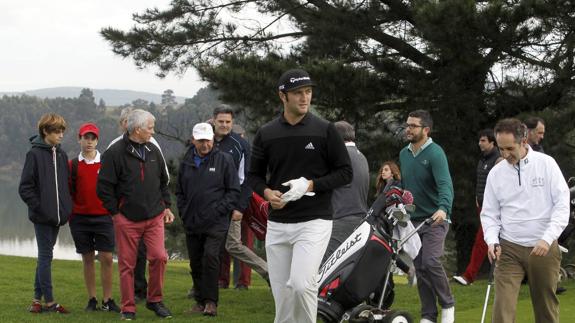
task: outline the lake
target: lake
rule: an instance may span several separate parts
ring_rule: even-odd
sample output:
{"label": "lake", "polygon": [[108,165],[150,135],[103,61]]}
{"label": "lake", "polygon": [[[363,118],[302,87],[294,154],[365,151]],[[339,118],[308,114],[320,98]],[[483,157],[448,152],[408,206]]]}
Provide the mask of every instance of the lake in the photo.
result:
{"label": "lake", "polygon": [[[29,221],[27,213],[27,207],[20,198],[18,194],[18,182],[2,179],[0,182],[0,224],[0,254],[5,255],[11,255],[27,257],[37,257],[37,249],[33,224]],[[54,258],[59,259],[64,259],[81,260],[81,256],[75,252],[75,247],[70,232],[69,226],[67,225],[60,228],[59,237],[54,249]]]}

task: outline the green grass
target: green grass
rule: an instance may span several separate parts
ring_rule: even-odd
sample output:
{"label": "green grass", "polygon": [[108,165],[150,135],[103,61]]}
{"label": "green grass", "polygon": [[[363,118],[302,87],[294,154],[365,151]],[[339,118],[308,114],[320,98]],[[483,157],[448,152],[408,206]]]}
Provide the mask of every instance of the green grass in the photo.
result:
{"label": "green grass", "polygon": [[[0,316],[0,322],[106,322],[119,320],[119,314],[98,312],[88,313],[82,311],[87,302],[87,298],[82,276],[82,263],[77,261],[54,260],[53,265],[54,292],[56,300],[73,312],[69,315],[45,314],[33,314],[26,312],[32,298],[33,276],[36,260],[32,258],[0,256],[0,289],[2,296],[2,310]],[[187,262],[179,261],[169,261],[165,277],[164,302],[172,311],[175,317],[170,322],[228,322],[273,322],[274,308],[272,296],[265,282],[257,274],[253,274],[253,284],[248,291],[237,291],[233,289],[221,290],[217,317],[209,318],[198,315],[187,315],[183,312],[193,304],[185,295],[192,284]],[[486,289],[486,281],[479,281],[468,287],[451,284],[456,300],[456,321],[464,323],[480,321]],[[419,317],[419,301],[416,288],[406,286],[405,277],[396,277],[396,300],[393,308],[410,311],[418,323]],[[563,295],[559,296],[561,303],[561,322],[575,322],[575,306],[569,306],[575,303],[575,281],[570,281],[564,284],[569,290]],[[521,291],[517,314],[517,323],[533,322],[533,317],[528,289],[524,286]],[[160,320],[142,304],[138,304],[137,321],[156,321]],[[118,277],[116,268],[114,279],[114,298],[119,302]],[[489,300],[493,301],[493,290]],[[98,291],[101,296],[101,290],[98,286]]]}

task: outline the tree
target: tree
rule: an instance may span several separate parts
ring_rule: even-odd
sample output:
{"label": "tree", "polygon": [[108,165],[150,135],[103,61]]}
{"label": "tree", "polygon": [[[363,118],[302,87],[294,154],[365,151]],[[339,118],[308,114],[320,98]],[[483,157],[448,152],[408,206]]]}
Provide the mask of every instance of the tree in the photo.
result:
{"label": "tree", "polygon": [[104,100],[102,99],[104,98],[100,98],[98,105],[98,109],[102,111],[104,111],[106,108],[106,104]]}
{"label": "tree", "polygon": [[161,104],[164,106],[176,106],[177,102],[176,103],[176,98],[174,95],[174,91],[170,89],[168,89],[164,91],[161,98]]}
{"label": "tree", "polygon": [[148,107],[149,103],[147,100],[141,99],[137,99],[132,101],[132,106],[137,109],[142,109],[146,110]]}
{"label": "tree", "polygon": [[[473,182],[476,158],[475,135],[479,129],[492,126],[495,120],[524,111],[540,111],[547,107],[562,104],[575,79],[575,2],[560,0],[537,1],[533,0],[348,0],[278,0],[272,1],[250,0],[191,1],[175,0],[167,10],[151,9],[133,16],[137,25],[127,32],[109,27],[101,31],[116,54],[132,58],[139,67],[156,66],[160,77],[172,72],[183,73],[190,67],[197,69],[202,77],[221,92],[224,101],[241,105],[256,126],[277,112],[276,78],[287,68],[298,65],[307,69],[318,82],[314,103],[317,111],[332,120],[345,118],[365,133],[369,147],[376,149],[383,140],[396,156],[398,147],[383,129],[391,111],[397,111],[396,120],[403,120],[406,111],[421,108],[429,109],[437,120],[432,138],[442,144],[448,155],[457,193],[454,211],[456,226],[467,221],[462,215],[471,212],[474,197]],[[467,232],[462,229],[462,244],[473,228]],[[369,157],[379,155],[376,150],[367,152]],[[459,267],[466,261],[460,252]]]}

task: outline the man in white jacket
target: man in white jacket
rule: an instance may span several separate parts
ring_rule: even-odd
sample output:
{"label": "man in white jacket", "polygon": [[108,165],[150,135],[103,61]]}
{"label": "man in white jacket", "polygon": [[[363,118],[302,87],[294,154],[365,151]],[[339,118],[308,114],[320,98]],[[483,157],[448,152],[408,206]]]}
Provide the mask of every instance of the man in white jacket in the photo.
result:
{"label": "man in white jacket", "polygon": [[559,303],[555,294],[561,258],[557,239],[567,224],[569,215],[569,189],[557,164],[552,157],[535,151],[527,144],[527,127],[516,119],[505,119],[498,122],[495,128],[496,140],[502,156],[506,161],[495,165],[488,175],[481,218],[490,261],[496,260],[495,279],[495,299],[493,311],[493,321],[498,323],[515,322],[516,303],[522,279],[527,274],[536,322],[543,323],[559,322]]}

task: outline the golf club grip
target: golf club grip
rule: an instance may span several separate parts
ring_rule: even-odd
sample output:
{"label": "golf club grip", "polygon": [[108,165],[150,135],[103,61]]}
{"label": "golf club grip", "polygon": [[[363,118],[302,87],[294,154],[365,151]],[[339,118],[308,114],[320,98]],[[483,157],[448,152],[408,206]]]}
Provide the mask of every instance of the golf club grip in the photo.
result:
{"label": "golf club grip", "polygon": [[397,267],[403,271],[404,273],[408,274],[410,268],[401,258],[397,257],[396,259],[396,263]]}
{"label": "golf club grip", "polygon": [[[490,267],[489,275],[488,279],[488,283],[491,284],[493,283],[494,277],[494,272],[496,265],[497,258],[496,258],[492,260]],[[500,245],[496,243],[495,245],[494,243],[494,253],[497,254],[497,249],[500,248]]]}

